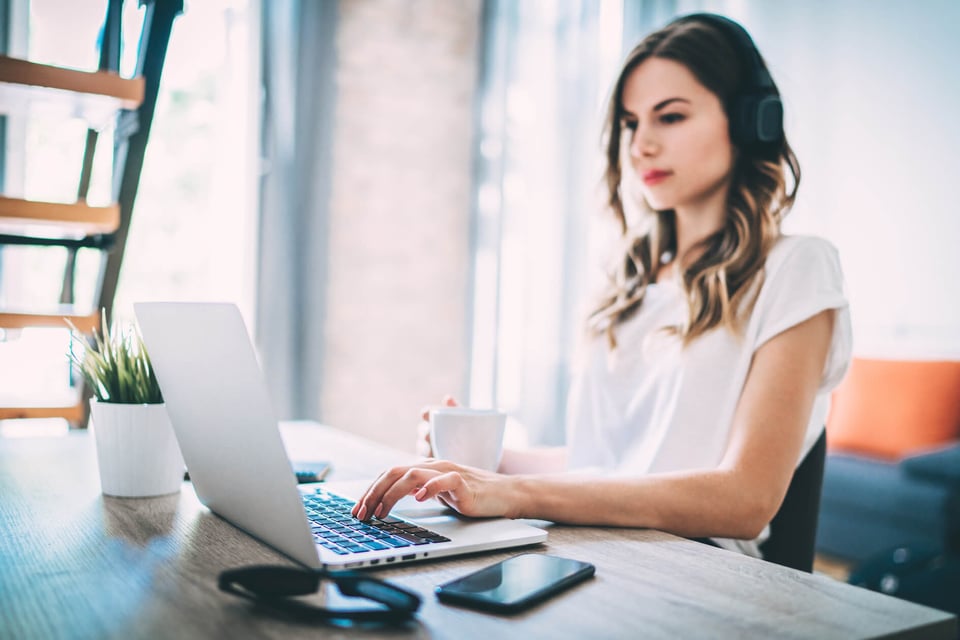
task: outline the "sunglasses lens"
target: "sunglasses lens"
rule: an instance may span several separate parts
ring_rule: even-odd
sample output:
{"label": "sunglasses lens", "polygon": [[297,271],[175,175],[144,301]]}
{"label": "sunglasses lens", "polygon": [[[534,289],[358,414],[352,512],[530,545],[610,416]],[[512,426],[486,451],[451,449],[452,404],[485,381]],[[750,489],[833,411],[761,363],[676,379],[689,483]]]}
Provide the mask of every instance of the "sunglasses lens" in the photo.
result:
{"label": "sunglasses lens", "polygon": [[421,601],[417,595],[390,584],[369,578],[348,579],[337,583],[340,590],[345,595],[357,597],[363,597],[383,604],[393,610],[414,612],[419,608]]}
{"label": "sunglasses lens", "polygon": [[221,588],[226,584],[235,584],[259,596],[266,597],[284,597],[306,595],[316,592],[319,584],[319,577],[316,573],[292,567],[262,566],[252,566],[223,572],[220,577]]}
{"label": "sunglasses lens", "polygon": [[[220,574],[219,587],[222,591],[260,602],[265,605],[305,619],[350,621],[372,623],[395,624],[405,622],[419,609],[421,601],[419,596],[402,588],[380,580],[347,571],[332,573],[300,569],[292,567],[259,565],[227,570]],[[316,593],[323,579],[330,579],[343,595],[367,599],[386,606],[386,608],[335,608],[317,607],[306,601],[295,597]]]}

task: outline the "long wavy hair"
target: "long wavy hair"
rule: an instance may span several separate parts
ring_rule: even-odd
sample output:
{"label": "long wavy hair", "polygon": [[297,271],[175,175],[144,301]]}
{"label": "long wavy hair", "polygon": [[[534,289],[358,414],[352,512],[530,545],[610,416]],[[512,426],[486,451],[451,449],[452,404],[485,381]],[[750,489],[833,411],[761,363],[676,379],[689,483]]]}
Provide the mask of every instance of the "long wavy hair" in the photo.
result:
{"label": "long wavy hair", "polygon": [[[648,285],[655,282],[662,267],[676,252],[676,224],[674,210],[653,211],[644,201],[636,203],[649,222],[639,232],[628,224],[624,209],[623,158],[625,132],[622,96],[626,79],[641,63],[652,57],[672,60],[686,66],[703,86],[718,96],[729,121],[735,97],[752,87],[754,70],[731,34],[711,21],[684,17],[647,36],[629,54],[611,95],[604,131],[607,164],[605,174],[609,208],[619,225],[622,249],[609,275],[609,285],[588,320],[588,329],[595,335],[606,335],[611,350],[616,347],[615,328],[639,310]],[[781,222],[793,204],[800,181],[800,165],[784,136],[778,142],[736,148],[724,226],[694,247],[703,251],[691,265],[677,261],[688,306],[688,316],[683,325],[666,329],[681,337],[684,345],[720,325],[738,334],[762,283],[766,257],[779,235]],[[769,92],[780,95],[774,85]],[[793,184],[787,188],[788,173]],[[767,67],[758,53],[759,64]]]}

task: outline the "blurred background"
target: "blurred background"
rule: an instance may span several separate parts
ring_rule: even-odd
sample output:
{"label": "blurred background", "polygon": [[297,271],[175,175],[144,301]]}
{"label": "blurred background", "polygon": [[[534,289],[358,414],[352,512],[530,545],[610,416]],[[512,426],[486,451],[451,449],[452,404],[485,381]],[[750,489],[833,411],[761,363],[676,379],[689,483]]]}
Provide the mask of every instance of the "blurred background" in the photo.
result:
{"label": "blurred background", "polygon": [[[784,96],[787,134],[803,166],[802,187],[786,231],[822,235],[838,246],[847,278],[858,356],[957,359],[960,355],[960,307],[953,283],[960,279],[960,221],[952,179],[960,128],[948,115],[960,110],[960,85],[953,62],[960,54],[960,4],[952,0],[809,0],[805,2],[643,0],[190,0],[174,27],[117,296],[116,316],[130,320],[134,300],[226,300],[238,303],[254,336],[280,418],[310,418],[411,450],[419,408],[449,393],[474,407],[498,406],[524,422],[529,443],[561,443],[569,368],[591,293],[604,265],[605,228],[601,200],[601,123],[608,91],[625,53],[645,34],[684,12],[712,11],[729,15],[750,30]],[[95,68],[105,0],[0,0],[4,44],[8,54],[75,68]],[[4,193],[53,200],[76,197],[70,177],[82,151],[84,125],[10,118],[4,132],[2,173]],[[0,389],[6,397],[67,383],[66,331],[36,328],[0,343]],[[63,267],[40,248],[5,247],[0,254],[0,303],[32,305],[56,294]],[[137,32],[142,9],[127,1],[123,23]],[[89,195],[107,197],[109,170]],[[129,74],[137,40],[130,39],[123,55]]]}

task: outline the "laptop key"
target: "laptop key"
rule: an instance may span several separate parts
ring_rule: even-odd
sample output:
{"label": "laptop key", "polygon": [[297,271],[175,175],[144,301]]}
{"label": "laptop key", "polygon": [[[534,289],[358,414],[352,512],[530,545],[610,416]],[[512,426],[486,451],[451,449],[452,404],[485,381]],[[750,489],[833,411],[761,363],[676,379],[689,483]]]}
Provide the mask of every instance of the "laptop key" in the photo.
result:
{"label": "laptop key", "polygon": [[367,542],[363,542],[364,546],[368,547],[374,550],[382,550],[390,548],[388,545],[382,544],[378,542],[371,541]]}
{"label": "laptop key", "polygon": [[420,545],[429,543],[429,541],[414,535],[403,532],[398,532],[393,536],[407,541],[414,545]]}
{"label": "laptop key", "polygon": [[372,535],[381,533],[382,531],[375,527],[364,524],[358,524],[354,526],[354,530],[362,531],[368,533]]}
{"label": "laptop key", "polygon": [[411,546],[411,543],[405,540],[398,538],[393,537],[389,537],[378,540],[380,542],[389,546],[393,548],[399,548],[404,547]]}

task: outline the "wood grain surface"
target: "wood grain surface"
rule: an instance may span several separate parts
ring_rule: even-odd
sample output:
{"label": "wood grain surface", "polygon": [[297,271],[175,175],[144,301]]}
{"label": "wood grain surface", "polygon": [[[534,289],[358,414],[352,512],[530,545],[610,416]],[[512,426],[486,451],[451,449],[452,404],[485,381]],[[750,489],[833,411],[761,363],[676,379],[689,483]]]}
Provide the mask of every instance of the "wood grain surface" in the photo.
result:
{"label": "wood grain surface", "polygon": [[[217,573],[237,565],[290,562],[201,506],[188,482],[177,495],[147,499],[111,499],[100,494],[92,434],[83,432],[60,438],[0,440],[0,638],[371,638],[670,638],[859,638],[863,637],[956,638],[957,619],[948,614],[840,583],[824,576],[805,574],[652,530],[551,526],[548,542],[524,551],[551,553],[594,563],[597,577],[523,614],[506,618],[443,605],[433,597],[434,586],[522,551],[496,552],[372,571],[422,594],[425,603],[416,621],[399,628],[342,627],[297,621],[217,591]],[[283,426],[290,458],[333,460],[335,480],[369,477],[386,466],[407,461],[410,457],[325,427],[300,422]],[[338,599],[329,587],[315,600]]]}

